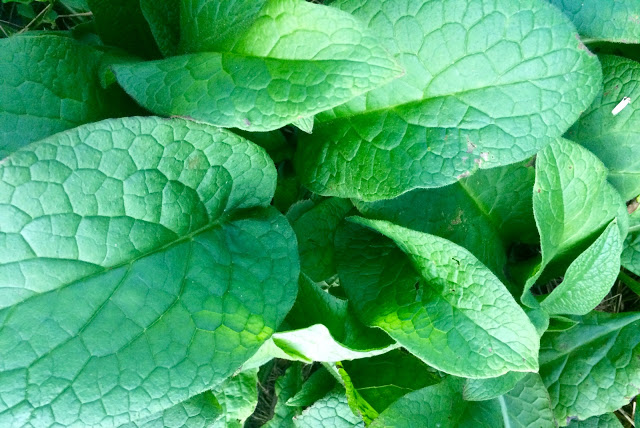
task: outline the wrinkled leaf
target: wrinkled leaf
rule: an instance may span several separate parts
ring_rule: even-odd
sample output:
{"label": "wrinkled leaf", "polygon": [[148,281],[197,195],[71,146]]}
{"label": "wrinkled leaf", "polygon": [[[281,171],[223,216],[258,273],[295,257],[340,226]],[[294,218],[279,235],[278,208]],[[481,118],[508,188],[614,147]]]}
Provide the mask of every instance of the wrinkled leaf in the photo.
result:
{"label": "wrinkled leaf", "polygon": [[364,422],[353,414],[347,402],[347,398],[343,387],[338,385],[330,392],[311,406],[304,410],[302,414],[293,419],[295,428],[354,428],[352,427],[364,428]]}
{"label": "wrinkled leaf", "polygon": [[245,420],[253,413],[258,401],[258,392],[257,379],[258,369],[251,369],[240,373],[228,379],[221,385],[215,388],[214,395],[222,410],[222,417],[217,420],[210,428],[239,428],[243,427]]}
{"label": "wrinkled leaf", "polygon": [[12,154],[0,166],[0,290],[0,383],[2,390],[0,425],[22,424],[117,425],[146,418],[205,391],[231,375],[249,358],[281,323],[295,298],[299,268],[294,234],[284,217],[268,206],[275,187],[275,170],[264,150],[227,131],[179,119],[165,120],[151,117],[109,120],[84,126],[55,135]]}
{"label": "wrinkled leaf", "polygon": [[313,135],[302,136],[297,162],[303,183],[312,191],[320,194],[371,200],[388,199],[415,188],[442,187],[468,175],[480,167],[489,168],[524,160],[564,133],[589,105],[600,88],[601,72],[597,58],[585,49],[567,18],[554,7],[538,0],[483,0],[470,3],[466,0],[421,0],[413,2],[392,0],[341,0],[331,3],[364,21],[407,72],[404,76],[330,111],[317,115]]}
{"label": "wrinkled leaf", "polygon": [[609,413],[599,416],[595,416],[588,419],[582,421],[572,420],[567,426],[570,428],[623,428],[623,426],[614,414]]}

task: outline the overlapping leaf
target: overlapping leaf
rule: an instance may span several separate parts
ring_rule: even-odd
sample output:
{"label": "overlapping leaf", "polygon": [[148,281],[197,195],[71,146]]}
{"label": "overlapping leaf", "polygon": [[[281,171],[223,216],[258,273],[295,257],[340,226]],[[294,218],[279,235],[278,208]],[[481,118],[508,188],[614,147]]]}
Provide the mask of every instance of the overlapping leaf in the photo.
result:
{"label": "overlapping leaf", "polygon": [[[466,250],[445,239],[401,227],[385,221],[351,217],[349,223],[337,232],[338,270],[342,284],[358,316],[365,324],[381,328],[399,343],[428,364],[440,370],[460,376],[479,378],[500,376],[508,371],[535,371],[537,367],[538,336],[527,316],[497,277]],[[383,236],[366,228],[381,232]]]}
{"label": "overlapping leaf", "polygon": [[117,425],[150,417],[223,381],[248,359],[279,325],[294,302],[299,267],[294,234],[284,217],[268,206],[275,187],[275,170],[264,150],[226,131],[178,119],[129,118],[104,121],[67,131],[15,152],[0,165],[0,336],[1,425],[24,424],[78,424],[94,426]]}
{"label": "overlapping leaf", "polygon": [[425,0],[415,1],[379,0],[340,0],[332,4],[366,22],[406,71],[404,76],[329,112],[317,115],[313,134],[302,139],[296,162],[304,184],[316,193],[369,200],[388,199],[415,188],[441,187],[468,175],[479,167],[493,167],[512,163],[528,158],[566,130],[590,104],[599,89],[602,74],[597,60],[578,40],[574,27],[556,8],[537,0],[484,0],[471,3],[465,0]]}
{"label": "overlapping leaf", "polygon": [[[188,52],[198,52],[157,61],[113,66],[118,80],[128,93],[142,105],[157,114],[186,116],[220,126],[256,131],[265,131],[279,128],[296,120],[339,105],[400,75],[402,71],[381,47],[371,32],[365,29],[360,22],[345,12],[300,0],[271,0],[263,3],[240,1],[222,2],[218,0],[198,1],[183,2],[180,19],[187,21],[182,26],[181,46]],[[183,34],[194,30],[198,34]],[[216,39],[207,39],[206,34]]]}

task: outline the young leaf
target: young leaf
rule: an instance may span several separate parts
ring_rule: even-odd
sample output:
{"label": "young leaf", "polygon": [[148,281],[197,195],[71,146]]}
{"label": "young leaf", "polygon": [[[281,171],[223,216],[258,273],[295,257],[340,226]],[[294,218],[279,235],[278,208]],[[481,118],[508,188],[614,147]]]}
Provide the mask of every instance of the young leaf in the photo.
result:
{"label": "young leaf", "polygon": [[573,255],[587,244],[616,216],[621,235],[626,236],[628,225],[626,209],[620,196],[606,180],[608,170],[597,157],[579,145],[564,139],[558,139],[541,151],[536,158],[536,176],[533,195],[533,205],[536,222],[540,235],[542,260],[526,283],[522,301],[529,305],[534,304],[528,291],[552,260]]}
{"label": "young leaf", "polygon": [[572,418],[586,419],[592,416],[614,411],[626,404],[637,394],[640,381],[640,313],[612,314],[593,312],[585,316],[575,318],[579,323],[571,329],[561,332],[546,333],[542,338],[540,354],[540,374],[550,393],[556,419],[564,425]]}
{"label": "young leaf", "polygon": [[[350,217],[350,222],[337,232],[338,270],[342,284],[356,313],[365,324],[381,328],[412,353],[436,369],[459,376],[478,378],[499,376],[509,371],[535,371],[537,367],[538,335],[527,316],[495,275],[466,250],[445,239],[401,227],[385,221],[370,220],[359,217]],[[396,246],[388,239],[364,227],[372,229],[392,239]]]}
{"label": "young leaf", "polygon": [[400,4],[395,0],[339,0],[332,4],[364,21],[407,72],[404,76],[329,112],[317,115],[313,135],[302,136],[296,160],[304,184],[312,191],[321,194],[370,200],[389,199],[414,188],[441,187],[468,175],[480,167],[489,168],[512,163],[528,158],[554,139],[562,135],[590,104],[600,87],[601,71],[596,57],[585,49],[569,21],[555,7],[538,0],[481,0],[470,5],[467,0],[423,0]]}
{"label": "young leaf", "polygon": [[573,420],[566,426],[569,428],[623,428],[623,426],[618,419],[613,413],[605,413],[607,414],[592,417],[583,421]]}
{"label": "young leaf", "polygon": [[[375,38],[351,15],[333,8],[309,3],[303,0],[270,0],[260,9],[251,25],[238,33],[236,28],[230,28],[234,36],[231,43],[212,47],[221,49],[208,50],[206,46],[198,46],[199,52],[158,61],[114,65],[114,70],[120,85],[142,105],[157,114],[186,116],[222,127],[233,127],[253,131],[266,131],[279,128],[296,120],[336,106],[356,96],[386,83],[403,72],[381,47]],[[245,2],[225,2],[230,7],[238,7]],[[193,0],[193,4],[210,3]],[[215,6],[220,1],[212,0]]]}
{"label": "young leaf", "polygon": [[105,44],[117,47],[143,58],[151,59],[160,57],[160,53],[145,17],[142,12],[140,0],[87,0],[93,16],[98,34]]}
{"label": "young leaf", "polygon": [[79,43],[68,37],[53,35],[22,35],[0,40],[0,67],[2,77],[0,83],[0,159],[23,146],[58,132],[83,124],[111,117],[133,115],[137,110],[131,101],[121,89],[114,86],[104,89],[100,86],[98,73],[104,54],[86,45]]}
{"label": "young leaf", "polygon": [[552,315],[562,314],[577,315],[584,315],[593,310],[607,295],[617,278],[620,270],[620,255],[622,251],[622,242],[617,222],[613,220],[596,241],[573,261],[567,270],[562,282],[541,304],[542,308]]}
{"label": "young leaf", "polygon": [[583,38],[591,40],[602,40],[619,42],[627,44],[634,43],[640,43],[640,4],[635,0],[548,0],[554,5],[561,9],[572,21]]}
{"label": "young leaf", "polygon": [[294,424],[296,428],[364,428],[364,421],[353,414],[347,402],[347,398],[343,387],[339,385],[324,397],[303,411],[301,415],[294,418]]}
{"label": "young leaf", "polygon": [[[638,108],[640,100],[640,87],[637,83],[640,78],[640,64],[628,59],[606,55],[601,57],[604,79],[604,87],[591,105],[576,124],[568,131],[567,136],[593,152],[607,166],[609,180],[621,194],[625,201],[640,195],[640,150],[637,144],[640,133],[640,112]],[[631,97],[631,102],[619,113],[613,116],[612,111],[624,97]],[[635,24],[636,28],[640,31],[640,25]]]}
{"label": "young leaf", "polygon": [[0,425],[12,425],[7,419],[49,425],[117,425],[145,418],[211,388],[235,372],[277,328],[294,302],[299,271],[295,236],[285,218],[269,205],[275,187],[275,170],[264,150],[230,132],[180,119],[167,120],[151,117],[107,120],[66,131],[15,152],[0,165],[0,243],[0,307],[0,384],[4,386],[0,406]]}

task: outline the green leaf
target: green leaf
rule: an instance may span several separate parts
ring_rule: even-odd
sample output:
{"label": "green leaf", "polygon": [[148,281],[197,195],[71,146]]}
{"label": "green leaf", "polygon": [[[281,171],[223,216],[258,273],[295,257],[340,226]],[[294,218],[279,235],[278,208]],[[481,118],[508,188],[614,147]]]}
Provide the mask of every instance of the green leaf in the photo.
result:
{"label": "green leaf", "polygon": [[117,47],[143,58],[150,59],[160,57],[160,53],[145,17],[142,12],[140,0],[87,0],[93,16],[98,34],[105,44]]}
{"label": "green leaf", "polygon": [[147,117],[107,120],[66,131],[15,152],[0,165],[0,346],[2,398],[0,405],[0,426],[13,424],[74,425],[122,424],[145,418],[209,389],[234,373],[262,344],[280,324],[295,300],[299,270],[295,236],[285,218],[269,205],[275,187],[275,170],[264,150],[230,132],[194,122]]}
{"label": "green leaf", "polygon": [[[623,426],[617,418],[613,413],[608,413],[606,414],[592,417],[583,421],[572,420],[567,426],[570,428],[623,428]],[[636,411],[636,415],[638,414]]]}
{"label": "green leaf", "polygon": [[111,117],[131,115],[137,111],[121,89],[114,86],[104,90],[100,85],[98,74],[104,54],[68,37],[49,35],[23,35],[0,40],[0,67],[2,77],[0,84],[0,159],[23,146],[58,132],[83,124]]}
{"label": "green leaf", "polygon": [[606,297],[617,278],[620,268],[620,255],[622,251],[622,242],[617,222],[613,220],[593,244],[572,262],[566,272],[562,283],[550,293],[541,304],[542,308],[552,315],[561,314],[584,315],[591,311]]}
{"label": "green leaf", "polygon": [[[604,79],[604,86],[592,104],[584,113],[578,122],[568,131],[567,136],[593,152],[608,168],[608,179],[622,195],[623,199],[628,200],[640,195],[640,151],[637,144],[640,133],[640,113],[638,109],[640,98],[640,87],[636,84],[640,76],[640,64],[628,59],[607,55],[601,57]],[[631,103],[615,116],[611,112],[624,97],[631,97]],[[636,26],[640,32],[640,25]]]}
{"label": "green leaf", "polygon": [[[350,222],[337,233],[336,240],[339,273],[341,282],[358,317],[367,325],[380,327],[417,357],[439,370],[460,376],[478,378],[499,376],[509,371],[537,371],[538,336],[527,316],[495,275],[466,250],[445,239],[401,227],[385,221],[370,220],[359,217],[350,217]],[[382,233],[384,237],[366,228]]]}
{"label": "green leaf", "polygon": [[382,355],[363,359],[342,362],[344,369],[349,376],[353,386],[359,395],[363,399],[379,413],[383,411],[390,405],[405,394],[440,382],[441,378],[434,370],[412,355],[402,350],[394,350]]}
{"label": "green leaf", "polygon": [[360,416],[366,425],[369,425],[374,419],[378,417],[379,413],[363,398],[355,387],[348,373],[344,369],[341,362],[337,362],[335,365],[336,369],[345,388],[347,400],[349,406],[354,414]]}
{"label": "green leaf", "polygon": [[540,374],[550,393],[555,416],[562,425],[566,425],[570,418],[586,419],[596,415],[614,411],[626,404],[637,394],[640,383],[640,313],[612,314],[593,312],[583,317],[574,317],[580,323],[568,330],[561,332],[549,332],[542,337],[540,355]]}
{"label": "green leaf", "polygon": [[293,122],[292,121],[292,125],[296,126],[298,128],[302,131],[308,134],[311,134],[313,130],[314,120],[314,116],[306,116],[308,117],[303,117],[299,118]]}
{"label": "green leaf", "polygon": [[353,207],[349,200],[334,198],[330,198],[317,204],[294,220],[289,219],[298,239],[298,245],[301,263],[301,270],[313,280],[317,282],[326,281],[337,273],[335,258],[334,239],[336,230],[339,224]]}
{"label": "green leaf", "polygon": [[294,424],[296,428],[354,428],[352,427],[364,428],[364,422],[359,418],[353,414],[347,402],[347,398],[343,387],[338,385],[329,393],[311,406],[304,410],[302,414],[294,419]]}
{"label": "green leaf", "polygon": [[493,400],[480,402],[462,400],[462,379],[450,377],[438,384],[409,393],[391,405],[371,426],[373,428],[392,427],[459,428],[470,428],[474,427],[491,428],[504,427],[551,428],[556,426],[552,415],[548,395],[538,374],[529,373],[508,393]]}
{"label": "green leaf", "polygon": [[[266,424],[262,425],[265,428],[294,428],[293,418],[301,414],[301,409],[295,405],[289,405],[289,403],[298,393],[301,389],[302,379],[302,374],[301,370],[302,366],[300,363],[293,363],[285,372],[283,376],[281,376],[276,380],[275,387],[275,392],[277,397],[277,401],[274,410],[274,415]],[[317,398],[322,398],[323,394]]]}
{"label": "green leaf", "polygon": [[409,3],[392,0],[340,0],[332,4],[364,21],[407,72],[404,76],[331,111],[317,115],[313,135],[302,137],[296,159],[303,183],[312,191],[324,195],[351,197],[369,201],[392,198],[414,188],[441,187],[473,173],[479,167],[490,168],[527,159],[564,132],[590,104],[600,87],[601,71],[596,57],[585,49],[567,18],[551,5],[535,0],[480,0],[470,5],[467,0],[420,0]]}
{"label": "green leaf", "polygon": [[[564,139],[559,139],[540,151],[536,160],[536,176],[533,195],[533,205],[536,222],[540,235],[542,259],[534,272],[527,281],[523,295],[523,302],[528,305],[534,304],[528,291],[553,260],[559,263],[571,260],[595,239],[613,218],[617,216],[620,233],[625,237],[628,226],[626,208],[620,196],[606,180],[608,170],[597,157],[579,145]],[[594,256],[588,252],[578,263],[571,274],[577,274],[585,268],[580,266],[587,259]],[[594,247],[594,252],[602,242]]]}
{"label": "green leaf", "polygon": [[258,394],[257,379],[258,368],[242,372],[228,379],[221,385],[215,388],[214,394],[222,410],[223,417],[218,419],[210,428],[239,428],[243,427],[245,420],[253,413],[258,401]]}
{"label": "green leaf", "polygon": [[385,334],[380,330],[366,327],[353,316],[347,301],[332,296],[302,274],[299,283],[299,292],[294,306],[287,316],[288,330],[275,333],[263,346],[258,354],[252,358],[252,365],[258,364],[274,357],[309,363],[314,361],[331,362],[368,357],[385,353],[398,346]]}
{"label": "green leaf", "polygon": [[[157,61],[117,65],[113,67],[119,83],[139,103],[156,114],[186,116],[222,127],[233,127],[253,131],[266,131],[279,128],[296,120],[336,106],[354,97],[379,86],[398,76],[402,71],[388,56],[373,36],[351,15],[329,7],[309,3],[303,0],[269,0],[259,11],[253,23],[246,28],[240,25],[241,35],[237,34],[235,26],[229,29],[233,34],[233,44],[217,46],[198,46],[197,53]],[[233,11],[246,1],[226,2]],[[189,3],[200,5],[205,2],[195,0]]]}
{"label": "green leaf", "polygon": [[554,5],[561,9],[571,20],[577,28],[581,36],[587,39],[614,41],[628,44],[633,43],[640,43],[640,4],[635,0],[548,0]]}
{"label": "green leaf", "polygon": [[523,163],[481,171],[468,178],[446,187],[435,189],[416,189],[393,199],[374,202],[356,202],[356,207],[366,217],[390,221],[395,224],[415,230],[436,235],[449,240],[467,249],[504,281],[504,270],[507,260],[505,249],[511,242],[523,240],[533,240],[537,239],[531,199],[534,177],[534,169]]}
{"label": "green leaf", "polygon": [[180,26],[175,24],[180,21],[180,0],[139,0],[141,10],[158,47],[163,56],[167,57],[177,54],[180,37]]}
{"label": "green leaf", "polygon": [[310,377],[306,380],[298,392],[285,403],[289,406],[300,407],[308,407],[331,391],[337,383],[335,377],[322,366],[319,369],[312,373]]}
{"label": "green leaf", "polygon": [[526,373],[516,372],[509,372],[501,376],[493,378],[481,379],[466,379],[463,390],[463,398],[467,401],[481,401],[490,400],[498,397],[511,391],[515,386],[519,382],[525,377]]}
{"label": "green leaf", "polygon": [[211,391],[207,391],[166,409],[162,412],[145,419],[120,426],[122,428],[190,428],[209,427],[222,415],[222,409]]}

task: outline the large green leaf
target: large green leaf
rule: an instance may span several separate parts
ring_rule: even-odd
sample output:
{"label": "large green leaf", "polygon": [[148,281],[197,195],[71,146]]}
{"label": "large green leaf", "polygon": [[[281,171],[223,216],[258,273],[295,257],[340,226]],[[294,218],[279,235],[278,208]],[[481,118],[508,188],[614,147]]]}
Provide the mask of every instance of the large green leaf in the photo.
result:
{"label": "large green leaf", "polygon": [[[214,51],[207,50],[208,46],[198,46],[199,52],[158,61],[113,66],[118,80],[128,93],[142,105],[157,114],[186,116],[224,127],[235,127],[246,130],[261,131],[276,129],[296,120],[339,105],[398,76],[402,71],[361,23],[349,14],[333,8],[309,3],[303,0],[268,0],[258,12],[252,24],[246,28],[235,16],[228,25],[240,25],[240,35],[233,31],[232,43],[216,46]],[[237,13],[243,13],[241,7],[246,1],[223,2]],[[217,0],[207,1],[186,1],[198,7],[209,4],[224,8]],[[183,9],[181,19],[187,19]]]}
{"label": "large green leaf", "polygon": [[118,47],[143,58],[158,58],[160,54],[148,24],[142,11],[140,0],[86,0],[93,15],[97,32],[105,44]]}
{"label": "large green leaf", "polygon": [[[593,152],[608,168],[608,178],[626,201],[640,194],[640,147],[637,143],[640,133],[640,110],[637,105],[640,98],[640,87],[636,84],[640,78],[640,64],[628,59],[607,55],[601,57],[604,79],[604,87],[591,106],[568,132],[567,136]],[[615,116],[611,112],[624,97],[631,97],[631,103]],[[640,32],[640,25],[636,26]]]}
{"label": "large green leaf", "polygon": [[211,391],[207,391],[184,401],[179,403],[155,415],[144,419],[119,426],[122,428],[199,428],[212,426],[212,424],[222,416],[222,408]]}
{"label": "large green leaf", "polygon": [[637,394],[640,383],[640,313],[611,314],[594,312],[581,318],[575,318],[579,323],[572,328],[562,332],[547,333],[542,338],[540,356],[540,373],[550,393],[556,418],[562,425],[566,425],[570,418],[588,419],[592,416],[614,411],[626,404]]}
{"label": "large green leaf", "polygon": [[104,54],[68,37],[52,35],[23,35],[0,40],[0,117],[0,159],[27,144],[55,133],[83,124],[111,117],[126,116],[136,111],[130,99],[116,86],[104,90],[100,85],[98,73]]}
{"label": "large green leaf", "polygon": [[160,51],[165,57],[174,55],[178,52],[178,48],[180,37],[180,26],[175,24],[180,21],[180,0],[139,0],[142,13],[148,24],[150,30]]}
{"label": "large green leaf", "polygon": [[[338,270],[342,284],[358,316],[365,324],[381,328],[408,350],[431,366],[448,373],[460,376],[479,378],[500,376],[508,371],[537,371],[538,336],[527,316],[497,277],[465,249],[445,239],[401,227],[385,221],[370,220],[359,217],[349,217],[350,221],[336,235]],[[371,228],[384,236],[366,228]]]}
{"label": "large green leaf", "polygon": [[503,427],[552,428],[556,426],[550,406],[549,397],[538,374],[530,373],[525,376],[510,392],[493,400],[478,402],[462,400],[462,379],[450,377],[438,384],[409,393],[395,402],[374,421],[372,428],[392,427],[457,428],[494,428]]}
{"label": "large green leaf", "polygon": [[315,193],[371,200],[386,199],[415,188],[442,187],[468,175],[480,167],[487,168],[513,163],[531,156],[555,138],[563,134],[590,104],[599,89],[602,74],[597,58],[584,48],[568,19],[555,8],[538,0],[483,0],[470,3],[466,0],[339,0],[332,4],[366,22],[406,71],[403,77],[331,111],[317,115],[313,135],[302,137],[297,162],[304,184]]}
{"label": "large green leaf", "polygon": [[604,40],[625,43],[640,43],[640,3],[636,0],[548,0],[552,4],[560,8],[571,20],[577,28],[581,36],[590,40]]}
{"label": "large green leaf", "polygon": [[227,131],[179,119],[169,120],[151,117],[108,120],[65,131],[11,154],[0,166],[0,382],[1,388],[0,425],[22,424],[103,426],[121,424],[150,416],[217,385],[240,367],[278,327],[294,302],[299,268],[295,236],[285,218],[269,205],[275,186],[275,169],[263,149]]}
{"label": "large green leaf", "polygon": [[463,390],[463,398],[468,401],[483,401],[493,399],[507,393],[513,389],[519,381],[523,379],[526,374],[519,372],[509,372],[504,375],[495,378],[479,379],[466,379]]}
{"label": "large green leaf", "polygon": [[[564,139],[558,139],[541,151],[536,158],[536,175],[533,196],[534,213],[540,236],[542,259],[526,283],[522,301],[530,305],[534,303],[528,291],[553,260],[559,263],[570,261],[596,238],[613,218],[618,218],[619,233],[626,237],[628,226],[626,207],[616,190],[606,181],[607,169],[597,157],[579,145]],[[577,260],[574,273],[585,272],[584,260]],[[594,246],[594,254],[585,254],[583,258],[592,258],[600,253]],[[611,254],[603,253],[603,257],[607,258]],[[562,269],[558,276],[563,274]],[[615,259],[610,262],[615,264]]]}
{"label": "large green leaf", "polygon": [[594,243],[571,263],[564,276],[562,283],[549,294],[541,304],[542,308],[551,315],[562,314],[585,315],[596,307],[607,295],[617,278],[620,270],[620,255],[622,251],[622,241],[617,221],[613,220]]}
{"label": "large green leaf", "polygon": [[504,269],[507,261],[506,246],[515,241],[535,241],[536,235],[531,199],[534,179],[534,171],[530,164],[521,163],[498,168],[481,171],[468,178],[446,187],[435,189],[416,189],[393,199],[374,202],[356,202],[356,206],[366,217],[390,221],[395,224],[415,230],[436,235],[449,240],[465,248],[471,252],[500,278],[504,280]]}

